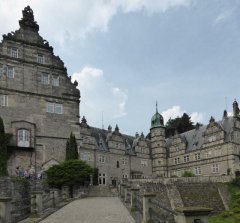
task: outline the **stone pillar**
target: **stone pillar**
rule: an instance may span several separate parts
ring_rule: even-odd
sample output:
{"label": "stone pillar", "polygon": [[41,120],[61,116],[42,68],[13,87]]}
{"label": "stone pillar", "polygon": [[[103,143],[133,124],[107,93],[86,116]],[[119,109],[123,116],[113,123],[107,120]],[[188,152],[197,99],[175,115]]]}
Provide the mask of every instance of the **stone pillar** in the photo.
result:
{"label": "stone pillar", "polygon": [[149,210],[150,206],[151,199],[152,199],[157,195],[154,193],[145,193],[143,196],[143,219],[142,223],[147,223],[151,221]]}
{"label": "stone pillar", "polygon": [[90,184],[88,185],[92,186],[93,184],[93,175],[91,173],[90,178]]}
{"label": "stone pillar", "polygon": [[124,191],[124,202],[127,203],[128,202],[128,198],[127,200],[128,196],[127,198],[128,191],[130,187],[131,186],[125,186]]}
{"label": "stone pillar", "polygon": [[34,214],[40,215],[42,213],[43,209],[43,201],[42,196],[43,192],[41,191],[35,191],[31,192],[31,213],[36,213]]}
{"label": "stone pillar", "polygon": [[126,185],[125,184],[121,184],[120,189],[120,197],[123,198],[124,198],[125,189]]}
{"label": "stone pillar", "polygon": [[69,187],[67,186],[63,186],[62,189],[62,196],[63,200],[65,200],[69,198]]}
{"label": "stone pillar", "polygon": [[58,202],[58,198],[59,200],[58,195],[58,190],[56,189],[50,189],[50,195],[52,199],[52,206],[55,207],[56,207],[56,206]]}
{"label": "stone pillar", "polygon": [[11,197],[0,197],[0,223],[11,223]]}
{"label": "stone pillar", "polygon": [[137,188],[131,188],[131,199],[130,197],[131,201],[131,209],[134,210],[136,209],[136,193],[139,193],[139,190],[141,189]]}

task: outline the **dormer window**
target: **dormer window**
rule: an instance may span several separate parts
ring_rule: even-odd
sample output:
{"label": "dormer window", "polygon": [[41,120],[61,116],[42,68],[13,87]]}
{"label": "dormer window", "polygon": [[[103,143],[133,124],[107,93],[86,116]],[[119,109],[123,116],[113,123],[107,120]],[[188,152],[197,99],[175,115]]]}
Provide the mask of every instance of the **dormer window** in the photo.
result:
{"label": "dormer window", "polygon": [[18,132],[18,146],[21,147],[29,147],[30,145],[30,131],[26,129],[19,129]]}
{"label": "dormer window", "polygon": [[45,62],[45,58],[42,54],[38,54],[37,57],[37,63],[42,64],[46,63]]}
{"label": "dormer window", "polygon": [[14,47],[12,48],[11,49],[11,57],[16,58],[18,58],[18,49]]}

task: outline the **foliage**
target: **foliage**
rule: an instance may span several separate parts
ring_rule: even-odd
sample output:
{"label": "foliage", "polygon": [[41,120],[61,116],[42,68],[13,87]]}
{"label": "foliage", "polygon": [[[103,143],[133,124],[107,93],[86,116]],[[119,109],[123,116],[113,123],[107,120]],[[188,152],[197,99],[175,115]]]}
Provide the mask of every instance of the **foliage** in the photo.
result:
{"label": "foliage", "polygon": [[182,177],[193,177],[196,175],[190,171],[184,171],[184,174],[183,172]]}
{"label": "foliage", "polygon": [[9,158],[9,154],[7,150],[7,147],[9,143],[10,139],[10,135],[5,133],[5,131],[3,121],[1,117],[0,118],[0,176],[6,176],[8,175],[7,168],[7,162]]}
{"label": "foliage", "polygon": [[58,188],[62,186],[68,186],[83,185],[85,181],[89,181],[89,175],[93,173],[93,169],[85,162],[81,160],[68,160],[59,165],[55,165],[49,168],[46,172],[47,179],[47,183],[52,187],[54,187]]}
{"label": "foliage", "polygon": [[185,113],[181,116],[183,117],[178,117],[174,119],[169,119],[166,124],[166,135],[167,137],[171,136],[175,134],[175,132],[182,133],[193,129],[196,127],[193,124],[192,120],[191,122],[191,117],[187,114]]}
{"label": "foliage", "polygon": [[67,141],[66,146],[66,160],[71,160],[78,159],[78,151],[76,139],[74,133],[73,135],[71,132],[70,137]]}
{"label": "foliage", "polygon": [[231,203],[229,209],[229,210],[224,211],[218,215],[213,217],[209,218],[209,223],[239,223],[240,221],[240,178],[237,178],[234,180],[228,185],[229,191],[231,195]]}

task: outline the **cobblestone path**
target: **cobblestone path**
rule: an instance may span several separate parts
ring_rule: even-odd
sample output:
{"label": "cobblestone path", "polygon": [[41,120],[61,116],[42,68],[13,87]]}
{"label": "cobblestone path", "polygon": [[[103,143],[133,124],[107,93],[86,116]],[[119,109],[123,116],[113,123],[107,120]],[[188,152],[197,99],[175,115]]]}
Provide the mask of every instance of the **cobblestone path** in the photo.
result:
{"label": "cobblestone path", "polygon": [[87,198],[74,201],[69,204],[51,215],[47,218],[40,222],[42,223],[133,223],[135,222],[131,216],[128,211],[117,197],[94,197],[92,198]]}

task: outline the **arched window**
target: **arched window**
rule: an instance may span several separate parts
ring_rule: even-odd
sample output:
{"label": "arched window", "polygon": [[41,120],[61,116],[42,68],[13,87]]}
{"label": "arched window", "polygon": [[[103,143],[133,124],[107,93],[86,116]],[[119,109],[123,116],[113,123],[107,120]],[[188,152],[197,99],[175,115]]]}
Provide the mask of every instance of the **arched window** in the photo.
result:
{"label": "arched window", "polygon": [[30,145],[30,131],[26,129],[19,129],[18,132],[18,146],[21,147],[29,147]]}
{"label": "arched window", "polygon": [[119,168],[119,161],[117,161],[117,163],[116,167]]}

